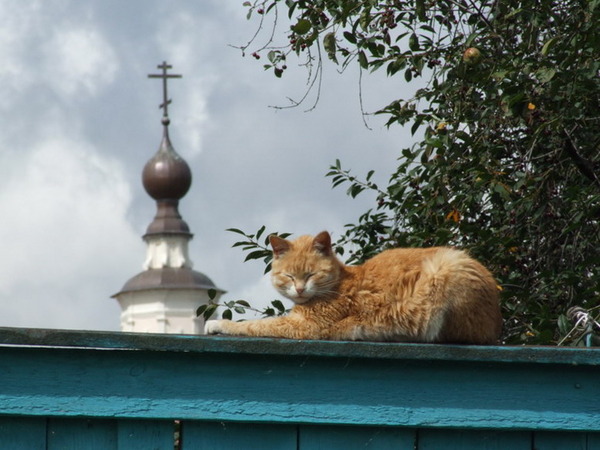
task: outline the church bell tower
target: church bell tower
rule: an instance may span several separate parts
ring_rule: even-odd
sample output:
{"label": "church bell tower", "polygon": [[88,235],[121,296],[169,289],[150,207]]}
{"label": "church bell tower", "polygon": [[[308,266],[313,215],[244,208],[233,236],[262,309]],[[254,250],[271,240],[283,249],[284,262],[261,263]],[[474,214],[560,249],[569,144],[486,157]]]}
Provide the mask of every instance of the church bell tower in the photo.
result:
{"label": "church bell tower", "polygon": [[143,238],[147,245],[146,259],[143,265],[143,271],[127,281],[119,293],[112,295],[121,305],[121,331],[142,332],[196,334],[203,333],[203,317],[196,317],[196,309],[214,297],[215,302],[224,291],[219,288],[205,275],[192,269],[193,264],[188,255],[188,245],[193,236],[178,210],[179,201],[185,196],[191,186],[192,178],[191,170],[185,160],[174,150],[169,137],[170,120],[167,107],[171,103],[167,91],[167,80],[182,76],[166,73],[172,67],[165,62],[157,67],[163,72],[147,76],[162,79],[163,85],[162,121],[163,135],[158,151],[145,165],[142,175],[143,186],[148,194],[156,201],[157,211]]}

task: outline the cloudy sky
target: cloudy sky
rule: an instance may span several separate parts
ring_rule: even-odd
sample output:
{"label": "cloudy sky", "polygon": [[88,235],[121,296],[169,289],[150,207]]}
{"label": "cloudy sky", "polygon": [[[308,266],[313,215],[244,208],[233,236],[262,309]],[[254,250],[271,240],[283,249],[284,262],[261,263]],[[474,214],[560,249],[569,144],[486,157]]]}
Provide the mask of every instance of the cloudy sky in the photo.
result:
{"label": "cloudy sky", "polygon": [[[161,139],[161,83],[146,77],[165,59],[184,77],[170,83],[171,140],[177,152],[186,159],[193,172],[193,186],[179,208],[195,236],[189,250],[195,269],[205,273],[220,287],[228,291],[225,300],[244,298],[257,305],[276,298],[259,262],[243,263],[244,254],[231,246],[238,236],[224,230],[233,226],[253,233],[264,223],[269,231],[286,231],[299,235],[328,229],[335,239],[374,202],[368,195],[352,201],[341,188],[333,189],[324,175],[337,158],[359,175],[375,168],[377,182],[385,183],[401,149],[411,142],[405,129],[385,130],[383,117],[366,117],[371,130],[364,127],[359,104],[358,69],[354,67],[340,75],[332,64],[325,65],[323,86],[317,109],[304,112],[310,106],[281,110],[271,106],[286,106],[290,98],[301,98],[306,88],[306,72],[291,59],[282,80],[263,70],[264,57],[259,61],[233,47],[246,43],[254,33],[258,21],[247,21],[242,0],[180,0],[173,3],[155,0],[28,0],[0,0],[0,53],[3,59],[0,68],[0,233],[3,245],[0,260],[0,326],[118,330],[120,309],[111,295],[120,290],[126,280],[142,270],[146,247],[141,238],[155,213],[155,205],[141,185],[141,169],[157,150]],[[370,112],[407,92],[402,80],[363,76],[364,109]],[[267,38],[259,35],[257,47]]]}

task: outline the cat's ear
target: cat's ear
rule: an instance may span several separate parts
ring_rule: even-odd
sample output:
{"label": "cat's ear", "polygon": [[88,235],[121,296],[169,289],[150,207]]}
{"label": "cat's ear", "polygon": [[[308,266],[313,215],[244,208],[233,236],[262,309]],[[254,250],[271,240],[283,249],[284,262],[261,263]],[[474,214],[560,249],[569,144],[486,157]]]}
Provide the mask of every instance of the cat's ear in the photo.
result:
{"label": "cat's ear", "polygon": [[327,231],[322,231],[314,237],[313,242],[313,247],[318,251],[324,255],[329,257],[332,253],[331,238]]}
{"label": "cat's ear", "polygon": [[275,235],[269,235],[269,241],[273,250],[274,257],[276,258],[282,255],[290,249],[290,242],[286,240]]}

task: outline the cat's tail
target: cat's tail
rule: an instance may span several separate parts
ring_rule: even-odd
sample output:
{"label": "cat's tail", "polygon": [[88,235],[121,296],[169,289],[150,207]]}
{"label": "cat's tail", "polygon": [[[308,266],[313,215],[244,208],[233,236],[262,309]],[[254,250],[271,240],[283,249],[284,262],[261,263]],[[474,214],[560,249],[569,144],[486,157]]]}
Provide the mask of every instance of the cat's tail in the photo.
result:
{"label": "cat's tail", "polygon": [[498,338],[501,328],[501,319],[498,303],[498,292],[496,282],[488,270],[462,250],[450,248],[440,248],[437,252],[423,262],[423,281],[428,280],[425,289],[429,288],[426,294],[433,308],[429,327],[426,332],[427,339],[433,341],[447,341],[481,343],[494,343]]}
{"label": "cat's tail", "polygon": [[446,319],[446,314],[449,308],[448,301],[448,286],[455,273],[462,267],[464,252],[450,248],[441,248],[423,260],[420,277],[415,288],[413,299],[421,305],[428,305],[427,316],[423,322],[423,326],[420,331],[420,339],[429,342],[438,341]]}
{"label": "cat's tail", "polygon": [[448,247],[449,248],[441,248],[430,257],[423,260],[423,274],[429,277],[432,282],[437,286],[445,286],[450,279],[455,279],[458,275],[472,279],[476,279],[480,278],[481,266],[464,251]]}

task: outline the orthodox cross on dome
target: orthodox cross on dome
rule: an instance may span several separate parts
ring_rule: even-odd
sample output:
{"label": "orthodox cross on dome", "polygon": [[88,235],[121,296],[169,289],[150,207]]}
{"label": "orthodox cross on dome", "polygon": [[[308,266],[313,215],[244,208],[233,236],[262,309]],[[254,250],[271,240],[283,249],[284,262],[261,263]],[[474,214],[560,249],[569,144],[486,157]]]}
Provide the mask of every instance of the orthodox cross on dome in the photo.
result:
{"label": "orthodox cross on dome", "polygon": [[172,65],[168,65],[166,61],[156,67],[163,70],[161,74],[148,74],[148,78],[162,78],[163,82],[163,103],[158,107],[163,109],[163,124],[167,126],[169,122],[168,113],[168,106],[172,101],[168,98],[167,81],[170,78],[182,78],[182,74],[168,74],[167,71],[168,69],[172,69]]}

